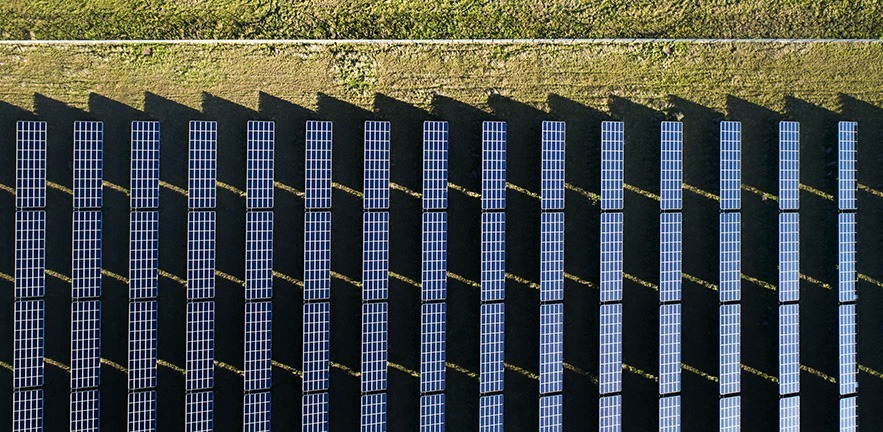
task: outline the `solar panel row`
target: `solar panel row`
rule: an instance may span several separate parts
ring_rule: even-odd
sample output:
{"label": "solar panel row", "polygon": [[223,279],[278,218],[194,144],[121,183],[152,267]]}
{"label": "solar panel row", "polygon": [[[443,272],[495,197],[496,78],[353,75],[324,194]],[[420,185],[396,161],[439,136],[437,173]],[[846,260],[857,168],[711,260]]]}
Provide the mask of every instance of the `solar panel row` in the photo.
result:
{"label": "solar panel row", "polygon": [[102,207],[103,151],[103,122],[97,121],[76,121],[74,125],[74,136],[73,140],[74,150],[73,205],[74,209],[97,208]]}
{"label": "solar panel row", "polygon": [[247,174],[246,209],[272,209],[274,200],[274,154],[275,132],[275,121],[248,121],[247,126]]}
{"label": "solar panel row", "polygon": [[741,396],[735,396],[723,397],[719,399],[719,417],[720,421],[719,428],[720,432],[739,432],[741,429]]}
{"label": "solar panel row", "polygon": [[71,302],[71,390],[81,390],[97,388],[99,384],[100,354],[101,305],[99,300],[84,300]]}
{"label": "solar panel row", "polygon": [[217,122],[211,121],[191,121],[189,127],[189,160],[188,205],[189,209],[210,209],[216,207],[217,150]]}
{"label": "solar panel row", "polygon": [[681,301],[682,281],[682,215],[679,211],[670,213],[660,213],[660,256],[659,279],[659,302],[677,302]]}
{"label": "solar panel row", "polygon": [[203,300],[215,298],[215,275],[216,213],[212,211],[189,211],[188,216],[187,270],[187,300]]}
{"label": "solar panel row", "polygon": [[506,205],[506,169],[507,123],[498,121],[485,121],[482,126],[482,210],[504,210]]}
{"label": "solar panel row", "polygon": [[725,211],[738,211],[741,207],[741,122],[723,121],[720,125],[720,210]]}
{"label": "solar panel row", "polygon": [[779,206],[780,210],[797,210],[799,206],[799,122],[784,121],[779,123]]}
{"label": "solar panel row", "polygon": [[155,209],[159,207],[159,162],[160,140],[160,123],[153,121],[136,121],[131,124],[131,155],[130,208],[135,209]]}
{"label": "solar panel row", "polygon": [[682,168],[683,164],[683,123],[666,121],[661,123],[661,143],[660,210],[680,210],[682,206],[683,180]]}
{"label": "solar panel row", "polygon": [[623,214],[616,212],[610,213],[606,212],[601,214],[600,273],[600,299],[601,303],[612,302],[622,302],[623,258]]}
{"label": "solar panel row", "polygon": [[46,130],[47,126],[46,122],[36,121],[18,121],[17,125],[16,160],[16,208],[21,209],[34,209],[46,207],[46,149],[47,135]]}
{"label": "solar panel row", "polygon": [[305,206],[307,210],[331,209],[332,157],[332,121],[307,121],[306,126],[306,132],[305,151],[306,155],[305,168]]}
{"label": "solar panel row", "polygon": [[623,176],[624,158],[624,126],[623,122],[606,121],[601,123],[601,210],[623,210],[623,192],[624,180]]}
{"label": "solar panel row", "polygon": [[565,121],[543,121],[541,133],[541,206],[542,210],[564,210],[565,159]]}
{"label": "solar panel row", "polygon": [[100,395],[97,389],[83,390],[72,391],[70,395],[70,432],[91,432],[99,430],[100,421],[99,417]]}
{"label": "solar panel row", "polygon": [[271,396],[269,391],[261,391],[259,392],[246,392],[243,397],[243,431],[250,432],[267,431],[271,429],[270,417],[271,409]]}
{"label": "solar panel row", "polygon": [[781,212],[779,216],[779,279],[778,290],[779,302],[795,302],[799,300],[799,214],[796,212]]}
{"label": "solar panel row", "polygon": [[660,305],[659,362],[659,392],[660,396],[679,393],[681,388],[681,304],[677,303]]}
{"label": "solar panel row", "polygon": [[302,388],[304,393],[324,391],[328,391],[329,367],[330,330],[330,302],[306,302],[303,307],[303,315],[304,319],[303,326],[303,379]]}
{"label": "solar panel row", "polygon": [[838,384],[841,397],[840,402],[839,419],[840,431],[854,432],[858,430],[857,392],[858,388],[857,307],[856,303],[858,299],[856,262],[857,256],[856,240],[857,180],[857,122],[840,121],[838,125],[838,207],[840,211],[838,215],[838,296],[840,304],[838,309],[839,363]]}
{"label": "solar panel row", "polygon": [[779,398],[779,432],[800,432],[800,396],[791,396],[787,397]]}
{"label": "solar panel row", "polygon": [[364,210],[380,210],[389,208],[390,154],[390,121],[366,121],[364,127]]}
{"label": "solar panel row", "polygon": [[245,306],[245,333],[244,344],[245,348],[244,363],[244,388],[246,392],[251,392],[267,390],[271,389],[271,356],[272,341],[271,337],[272,325],[272,301],[246,301]]}
{"label": "solar panel row", "polygon": [[856,196],[857,186],[856,168],[857,166],[857,133],[858,124],[855,122],[842,121],[838,123],[838,208],[843,211],[857,210]]}
{"label": "solar panel row", "polygon": [[777,287],[779,304],[779,393],[780,397],[779,418],[779,430],[784,431],[799,431],[800,414],[799,409],[800,372],[799,295],[800,274],[799,263],[799,215],[797,211],[799,207],[799,162],[800,144],[798,123],[784,121],[779,124],[779,234],[779,282]]}
{"label": "solar panel row", "polygon": [[741,305],[737,303],[720,305],[719,342],[719,392],[721,396],[739,394],[741,389]]}
{"label": "solar panel row", "polygon": [[423,187],[422,204],[424,210],[443,210],[447,208],[448,185],[448,122],[440,121],[426,121],[423,125]]}
{"label": "solar panel row", "polygon": [[680,395],[674,395],[659,398],[659,414],[658,412],[659,428],[659,432],[679,432],[681,429],[681,399]]}

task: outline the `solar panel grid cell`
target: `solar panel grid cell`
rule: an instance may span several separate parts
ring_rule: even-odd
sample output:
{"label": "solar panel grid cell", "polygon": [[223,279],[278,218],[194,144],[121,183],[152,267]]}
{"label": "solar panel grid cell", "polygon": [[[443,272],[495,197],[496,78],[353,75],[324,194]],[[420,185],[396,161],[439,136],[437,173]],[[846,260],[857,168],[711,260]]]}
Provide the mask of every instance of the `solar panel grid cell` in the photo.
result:
{"label": "solar panel grid cell", "polygon": [[329,424],[328,405],[329,403],[328,392],[304,394],[302,398],[302,432],[328,432]]}
{"label": "solar panel grid cell", "polygon": [[739,210],[741,207],[741,123],[732,121],[723,121],[720,125],[720,210]]}
{"label": "solar panel grid cell", "polygon": [[741,353],[741,304],[725,304],[720,306],[719,345],[719,392],[721,396],[740,393]]}
{"label": "solar panel grid cell", "polygon": [[303,348],[303,392],[327,391],[329,387],[330,316],[330,303],[326,302],[304,303]]}
{"label": "solar panel grid cell", "polygon": [[679,432],[681,429],[681,404],[680,395],[661,397],[659,403],[659,432]]}
{"label": "solar panel grid cell", "polygon": [[304,300],[309,301],[330,299],[330,271],[331,249],[331,212],[325,211],[316,212],[310,211],[305,213],[304,238]]}
{"label": "solar panel grid cell", "polygon": [[612,395],[610,396],[602,396],[599,400],[599,432],[620,432],[622,425],[622,395]]}
{"label": "solar panel grid cell", "polygon": [[505,287],[506,215],[502,212],[486,212],[481,214],[482,222],[481,265],[481,302],[502,301],[505,297]]}
{"label": "solar panel grid cell", "polygon": [[157,300],[150,301],[133,301],[129,303],[128,368],[128,387],[129,391],[156,388],[157,332]]}
{"label": "solar panel grid cell", "polygon": [[540,365],[539,394],[544,395],[563,391],[563,333],[564,315],[562,303],[554,303],[550,304],[541,304],[540,309]]}
{"label": "solar panel grid cell", "polygon": [[601,304],[600,309],[600,354],[599,395],[607,395],[620,392],[622,383],[622,304],[616,303],[612,304]]}
{"label": "solar panel grid cell", "polygon": [[15,299],[39,298],[45,295],[46,212],[42,210],[30,211],[15,211]]}
{"label": "solar panel grid cell", "polygon": [[189,155],[188,208],[193,209],[210,209],[216,207],[217,148],[217,122],[211,121],[191,121],[189,135]]}
{"label": "solar panel grid cell", "polygon": [[42,208],[46,206],[46,142],[47,138],[46,127],[46,122],[36,121],[17,121],[16,166],[16,207],[20,209],[27,209]]}
{"label": "solar panel grid cell", "polygon": [[679,122],[661,122],[661,165],[660,210],[678,210],[682,208],[683,179],[682,169],[683,149],[683,124]]}
{"label": "solar panel grid cell", "polygon": [[78,390],[98,387],[100,376],[100,347],[101,325],[101,305],[99,300],[86,300],[71,302],[71,378],[70,386],[72,390]]}
{"label": "solar panel grid cell", "polygon": [[244,363],[244,391],[249,392],[271,389],[271,365],[272,343],[271,335],[272,327],[272,302],[268,301],[245,302],[245,333],[244,344],[245,348]]}
{"label": "solar panel grid cell", "polygon": [[623,244],[623,213],[601,213],[600,276],[600,302],[622,301]]}
{"label": "solar panel grid cell", "polygon": [[857,158],[857,150],[856,146],[858,125],[856,122],[840,121],[838,125],[838,206],[840,210],[857,210],[856,198],[857,182],[856,174]]}
{"label": "solar panel grid cell", "polygon": [[215,318],[215,305],[213,301],[187,302],[186,369],[185,382],[187,391],[207,390],[213,388],[214,380],[214,340]]}
{"label": "solar panel grid cell", "polygon": [[660,306],[659,369],[659,395],[666,395],[680,392],[681,388],[681,304],[664,304]]}
{"label": "solar panel grid cell", "polygon": [[441,210],[447,208],[448,183],[448,122],[436,121],[425,121],[423,127],[423,190],[422,201],[424,210]]}
{"label": "solar panel grid cell", "polygon": [[800,388],[799,381],[800,369],[799,346],[799,304],[785,304],[779,306],[779,394],[784,395],[795,394],[799,393]]}
{"label": "solar panel grid cell", "polygon": [[15,432],[38,432],[43,430],[44,400],[44,394],[43,389],[32,389],[30,390],[17,390],[12,393],[13,410],[12,429]]}
{"label": "solar panel grid cell", "polygon": [[480,328],[480,392],[484,394],[503,391],[504,365],[504,336],[505,305],[501,303],[486,303],[481,305]]}
{"label": "solar panel grid cell", "polygon": [[131,130],[131,160],[130,203],[131,208],[135,209],[158,208],[159,204],[159,167],[160,127],[159,122],[149,121],[137,121],[132,123]]}
{"label": "solar panel grid cell", "polygon": [[732,302],[741,300],[741,213],[722,212],[720,216],[719,235],[719,302]]}
{"label": "solar panel grid cell", "polygon": [[262,432],[271,430],[271,393],[267,391],[252,393],[245,393],[243,399],[243,432]]}
{"label": "solar panel grid cell", "polygon": [[361,396],[361,432],[385,432],[387,419],[387,393],[375,393]]}
{"label": "solar panel grid cell", "polygon": [[565,157],[565,121],[543,121],[541,127],[541,162],[542,166],[541,193],[541,210],[564,210]]}
{"label": "solar panel grid cell", "polygon": [[624,156],[624,127],[623,122],[604,121],[601,126],[601,210],[623,210],[623,190],[624,182],[623,178]]}
{"label": "solar panel grid cell", "polygon": [[789,396],[791,397],[779,398],[779,432],[800,432],[800,401],[799,396]]}
{"label": "solar panel grid cell", "polygon": [[136,211],[130,213],[129,277],[129,296],[130,300],[157,298],[158,276],[158,233],[159,211]]}
{"label": "solar panel grid cell", "polygon": [[799,207],[799,122],[784,121],[779,123],[779,206],[780,210],[797,210]]}
{"label": "solar panel grid cell", "polygon": [[98,389],[84,390],[72,391],[70,395],[70,432],[98,432],[100,423],[99,414],[100,399]]}
{"label": "solar panel grid cell", "polygon": [[430,395],[422,395],[420,398],[420,432],[444,432],[445,428],[445,394],[432,394]]}
{"label": "solar panel grid cell", "polygon": [[421,305],[421,350],[420,373],[420,383],[421,393],[444,392],[446,384],[446,303],[426,303]]}
{"label": "solar panel grid cell", "polygon": [[306,121],[306,134],[305,151],[306,155],[305,184],[305,208],[310,210],[331,208],[332,144],[332,121]]}
{"label": "solar panel grid cell", "polygon": [[273,207],[274,195],[274,157],[275,121],[252,121],[247,122],[247,171],[246,208],[251,209],[269,209]]}
{"label": "solar panel grid cell", "polygon": [[74,136],[73,140],[74,148],[73,167],[74,171],[73,186],[73,205],[74,209],[95,208],[100,208],[102,204],[103,154],[103,123],[99,121],[76,121],[74,125]]}
{"label": "solar panel grid cell", "polygon": [[562,421],[563,417],[562,410],[562,394],[555,395],[541,396],[539,402],[539,432],[562,432]]}
{"label": "solar panel grid cell", "polygon": [[857,226],[855,213],[839,213],[838,216],[838,282],[838,294],[840,303],[856,301],[858,298],[856,286],[857,280],[856,257],[857,259],[856,238],[856,232]]}
{"label": "solar panel grid cell", "polygon": [[156,420],[157,394],[155,390],[128,392],[128,432],[151,432],[156,430]]}
{"label": "solar panel grid cell", "polygon": [[422,242],[421,301],[439,301],[446,299],[447,265],[447,212],[424,212],[422,216]]}
{"label": "solar panel grid cell", "polygon": [[779,282],[778,286],[779,302],[793,302],[799,300],[799,214],[796,212],[784,212],[779,214]]}
{"label": "solar panel grid cell", "polygon": [[185,431],[189,432],[206,431],[213,431],[214,393],[210,391],[202,391],[187,393],[185,397]]}
{"label": "solar panel grid cell", "polygon": [[838,380],[840,395],[848,395],[856,393],[858,389],[857,338],[857,325],[856,304],[845,304],[839,306],[838,314],[839,318],[839,375]]}
{"label": "solar panel grid cell", "polygon": [[72,275],[71,295],[73,299],[97,298],[101,296],[102,278],[101,272],[102,260],[102,213],[98,211],[77,211],[73,213]]}
{"label": "solar panel grid cell", "polygon": [[857,397],[855,396],[840,399],[839,420],[839,432],[856,432],[858,429],[858,412]]}
{"label": "solar panel grid cell", "polygon": [[481,396],[479,400],[480,404],[479,411],[479,432],[503,432],[503,415],[504,411],[503,398],[503,394],[489,395]]}
{"label": "solar panel grid cell", "polygon": [[720,432],[739,432],[741,429],[741,396],[736,396],[724,397],[719,400],[719,404]]}
{"label": "solar panel grid cell", "polygon": [[507,126],[505,122],[493,121],[487,121],[482,123],[482,210],[504,210],[506,205],[506,164]]}
{"label": "solar panel grid cell", "polygon": [[387,387],[388,337],[388,305],[385,301],[378,303],[366,303],[362,305],[362,350],[361,373],[361,390],[363,394],[371,392],[384,391]]}
{"label": "solar panel grid cell", "polygon": [[364,133],[364,209],[377,210],[389,208],[390,150],[390,121],[366,121]]}
{"label": "solar panel grid cell", "polygon": [[564,295],[564,212],[543,212],[541,216],[541,249],[540,298],[541,302],[563,301]]}
{"label": "solar panel grid cell", "polygon": [[14,304],[14,335],[13,366],[13,388],[17,390],[43,386],[44,380],[44,352],[45,330],[45,305],[44,300],[16,300]]}
{"label": "solar panel grid cell", "polygon": [[660,213],[660,267],[659,302],[665,302],[680,301],[682,288],[682,213]]}
{"label": "solar panel grid cell", "polygon": [[250,301],[271,299],[273,295],[273,240],[274,218],[272,211],[250,211],[246,213],[245,278],[245,300]]}
{"label": "solar panel grid cell", "polygon": [[188,249],[187,272],[187,300],[199,300],[215,298],[215,273],[216,215],[214,211],[190,211],[188,215]]}

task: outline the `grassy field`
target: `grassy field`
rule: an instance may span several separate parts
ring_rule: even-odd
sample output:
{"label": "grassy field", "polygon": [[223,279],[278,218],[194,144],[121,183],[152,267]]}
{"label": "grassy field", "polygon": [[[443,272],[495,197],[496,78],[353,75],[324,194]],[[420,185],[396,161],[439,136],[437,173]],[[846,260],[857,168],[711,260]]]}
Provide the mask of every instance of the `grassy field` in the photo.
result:
{"label": "grassy field", "polygon": [[883,0],[788,0],[757,0],[738,2],[730,0],[669,1],[645,0],[630,2],[579,0],[556,0],[545,2],[526,0],[485,1],[479,0],[445,0],[426,2],[418,0],[324,0],[311,2],[299,0],[154,0],[11,0],[0,4],[0,37],[10,39],[80,39],[287,38],[605,38],[609,37],[728,38],[883,38]]}

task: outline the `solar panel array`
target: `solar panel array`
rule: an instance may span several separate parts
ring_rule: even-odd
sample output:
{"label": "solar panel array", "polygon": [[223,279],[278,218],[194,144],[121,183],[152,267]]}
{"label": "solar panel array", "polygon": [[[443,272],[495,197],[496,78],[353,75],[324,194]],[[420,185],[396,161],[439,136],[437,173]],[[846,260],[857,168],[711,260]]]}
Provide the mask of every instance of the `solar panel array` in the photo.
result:
{"label": "solar panel array", "polygon": [[857,203],[856,194],[858,185],[857,178],[857,144],[858,126],[856,122],[840,121],[838,125],[838,296],[839,303],[838,312],[839,365],[838,382],[840,399],[839,422],[841,431],[856,431],[858,427],[857,393],[858,389],[858,327],[857,306],[858,296],[857,285],[858,277],[857,270],[856,219]]}

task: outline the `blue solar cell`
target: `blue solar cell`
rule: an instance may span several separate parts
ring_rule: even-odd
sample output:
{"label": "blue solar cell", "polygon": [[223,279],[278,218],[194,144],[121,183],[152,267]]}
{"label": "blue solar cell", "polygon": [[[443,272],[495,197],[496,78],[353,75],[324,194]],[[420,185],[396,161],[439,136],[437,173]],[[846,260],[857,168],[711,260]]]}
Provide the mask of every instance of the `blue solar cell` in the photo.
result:
{"label": "blue solar cell", "polygon": [[497,394],[493,395],[480,396],[480,407],[479,432],[503,432],[503,427],[504,407],[502,394]]}
{"label": "blue solar cell", "polygon": [[15,299],[44,297],[45,293],[45,280],[46,212],[42,210],[36,211],[15,211]]}
{"label": "blue solar cell", "polygon": [[740,301],[741,297],[741,214],[725,212],[720,214],[719,237],[719,298],[720,302]]}
{"label": "blue solar cell", "polygon": [[779,214],[779,281],[778,290],[780,302],[790,302],[799,301],[799,214],[795,212],[784,212]]}
{"label": "blue solar cell", "polygon": [[719,395],[728,395],[740,393],[741,382],[741,304],[725,304],[720,306],[719,327]]}
{"label": "blue solar cell", "polygon": [[661,123],[661,155],[660,210],[677,210],[682,208],[683,176],[683,123],[666,121]]}
{"label": "blue solar cell", "polygon": [[244,370],[244,390],[247,392],[271,389],[272,327],[272,301],[245,302],[245,334],[244,343],[245,347]]}
{"label": "blue solar cell", "polygon": [[388,303],[382,302],[380,303],[366,303],[362,305],[362,312],[361,389],[362,393],[366,393],[386,390],[387,386],[388,338]]}
{"label": "blue solar cell", "polygon": [[791,397],[779,398],[779,432],[800,432],[800,403],[799,396],[789,396]]}
{"label": "blue solar cell", "polygon": [[481,215],[482,223],[481,256],[481,301],[502,301],[505,297],[505,287],[506,215],[502,212],[486,212]]}
{"label": "blue solar cell", "polygon": [[839,432],[857,432],[858,426],[857,397],[855,396],[840,399],[839,422]]}
{"label": "blue solar cell", "polygon": [[150,301],[133,301],[129,303],[128,367],[128,390],[137,390],[156,388],[157,340],[157,300]]}
{"label": "blue solar cell", "polygon": [[215,271],[216,215],[214,211],[190,211],[188,215],[188,248],[187,271],[187,300],[193,300],[212,299],[215,294]]}
{"label": "blue solar cell", "polygon": [[600,309],[600,360],[599,383],[599,394],[604,395],[621,392],[622,383],[622,304],[601,304]]}
{"label": "blue solar cell", "polygon": [[362,395],[361,400],[361,432],[385,432],[387,424],[387,393],[375,393],[371,394]]}
{"label": "blue solar cell", "polygon": [[600,276],[600,302],[622,301],[623,264],[623,213],[601,213]]}
{"label": "blue solar cell", "polygon": [[505,122],[493,121],[485,121],[482,125],[482,210],[501,210],[506,208],[506,164],[507,126]]}
{"label": "blue solar cell", "polygon": [[421,393],[430,393],[444,391],[446,386],[446,307],[445,303],[423,303],[421,307],[421,350],[420,373],[420,385]]}
{"label": "blue solar cell", "polygon": [[602,210],[623,210],[623,192],[624,180],[623,176],[624,160],[624,127],[623,122],[606,121],[601,124],[601,200]]}
{"label": "blue solar cell", "polygon": [[389,209],[390,149],[390,121],[366,121],[364,133],[364,208],[374,210]]}
{"label": "blue solar cell", "polygon": [[312,392],[328,390],[329,384],[330,316],[330,303],[325,302],[305,303],[303,307],[303,355],[302,359],[303,367],[303,384],[302,391],[307,392]]}
{"label": "blue solar cell", "polygon": [[188,208],[193,209],[210,209],[216,207],[217,150],[217,122],[211,121],[191,121],[189,132],[189,157]]}
{"label": "blue solar cell", "polygon": [[665,302],[680,301],[682,288],[682,213],[660,213],[660,233],[659,302]]}
{"label": "blue solar cell", "polygon": [[156,420],[157,394],[155,390],[147,390],[149,391],[130,392],[128,395],[128,415],[127,428],[128,432],[151,432],[156,431]]}
{"label": "blue solar cell", "polygon": [[681,429],[681,402],[680,395],[659,398],[659,432],[679,432]]}
{"label": "blue solar cell", "polygon": [[599,398],[599,432],[620,432],[622,425],[622,399],[621,395],[612,395]]}
{"label": "blue solar cell", "polygon": [[424,210],[439,210],[447,208],[448,185],[448,122],[440,121],[425,121],[423,127],[423,189],[422,202]]}
{"label": "blue solar cell", "polygon": [[563,391],[563,327],[564,315],[562,303],[540,304],[540,331],[539,394],[544,395]]}
{"label": "blue solar cell", "polygon": [[564,212],[543,212],[541,216],[541,247],[540,298],[541,302],[556,301],[563,301],[564,295]]}
{"label": "blue solar cell", "polygon": [[799,377],[800,373],[799,350],[799,304],[785,304],[779,306],[779,394],[784,395],[795,394],[799,392]]}
{"label": "blue solar cell", "polygon": [[77,209],[90,208],[98,208],[102,207],[103,153],[103,122],[97,121],[75,121],[74,126],[74,148],[73,167],[74,171],[73,186],[73,207]]}
{"label": "blue solar cell", "polygon": [[562,400],[563,398],[561,394],[556,395],[541,396],[539,400],[539,432],[562,432],[562,421],[563,417],[562,410],[563,404]]}
{"label": "blue solar cell", "polygon": [[838,317],[839,315],[839,373],[838,382],[841,395],[848,395],[856,393],[858,389],[857,336],[857,327],[856,304],[845,304],[839,306]]}
{"label": "blue solar cell", "polygon": [[251,209],[269,209],[273,207],[274,201],[274,159],[275,121],[252,121],[247,122],[247,171],[246,208]]}
{"label": "blue solar cell", "polygon": [[302,432],[328,432],[329,426],[329,396],[327,392],[321,392],[323,393],[304,394],[302,398]]}
{"label": "blue solar cell", "polygon": [[447,212],[424,212],[422,218],[422,242],[421,301],[437,301],[446,299],[447,271]]}
{"label": "blue solar cell", "polygon": [[159,161],[160,139],[160,123],[153,121],[134,121],[131,127],[131,157],[130,206],[134,209],[142,209],[149,208],[154,209],[159,207]]}
{"label": "blue solar cell", "polygon": [[304,300],[325,300],[330,299],[330,271],[331,249],[331,212],[327,211],[317,212],[310,211],[305,213],[304,236]]}
{"label": "blue solar cell", "polygon": [[856,198],[857,182],[856,176],[857,156],[856,140],[857,142],[857,130],[858,124],[854,122],[840,121],[838,125],[838,204],[839,210],[857,210]]}
{"label": "blue solar cell", "polygon": [[388,292],[389,282],[388,278],[389,270],[389,212],[365,212],[363,220],[363,234],[362,301],[384,300],[388,298]]}
{"label": "blue solar cell", "polygon": [[17,130],[16,157],[17,161],[16,178],[16,208],[23,209],[44,208],[46,204],[46,122],[30,121],[17,121]]}
{"label": "blue solar cell", "polygon": [[305,190],[305,209],[331,209],[332,143],[332,121],[306,121],[306,138],[305,147],[306,151]]}
{"label": "blue solar cell", "polygon": [[16,300],[14,304],[14,332],[13,389],[23,389],[42,386],[44,381],[44,351],[45,329],[45,305],[43,300]]}
{"label": "blue solar cell", "polygon": [[799,122],[782,121],[779,125],[779,208],[782,210],[797,210],[799,207]]}
{"label": "blue solar cell", "polygon": [[720,210],[739,210],[741,207],[741,123],[733,121],[724,121],[720,123]]}
{"label": "blue solar cell", "polygon": [[505,314],[505,305],[501,303],[487,303],[481,305],[480,326],[480,392],[483,394],[503,391],[504,367]]}
{"label": "blue solar cell", "polygon": [[243,432],[262,432],[271,430],[271,391],[265,391],[261,392],[244,394],[243,403]]}
{"label": "blue solar cell", "polygon": [[565,121],[543,121],[541,133],[541,166],[542,170],[541,191],[541,209],[546,210],[564,210],[565,157]]}
{"label": "blue solar cell", "polygon": [[70,432],[95,432],[99,431],[100,421],[99,415],[100,401],[99,392],[96,388],[92,390],[86,390],[72,391],[70,394]]}
{"label": "blue solar cell", "polygon": [[213,388],[214,378],[214,340],[215,318],[215,306],[214,301],[187,302],[186,366],[185,382],[187,391],[205,390]]}
{"label": "blue solar cell", "polygon": [[99,386],[101,319],[101,303],[97,300],[90,300],[86,301],[74,301],[71,305],[71,390],[77,390],[95,388]]}
{"label": "blue solar cell", "polygon": [[659,361],[659,395],[679,393],[681,389],[681,304],[664,304],[660,306]]}
{"label": "blue solar cell", "polygon": [[12,430],[15,432],[35,432],[43,430],[44,398],[43,389],[32,389],[30,390],[17,390],[12,393],[13,397],[13,413]]}
{"label": "blue solar cell", "polygon": [[737,396],[726,397],[719,399],[719,428],[720,432],[741,432],[741,397],[737,395]]}
{"label": "blue solar cell", "polygon": [[185,399],[185,432],[209,431],[213,431],[214,395],[213,391],[207,391],[191,392],[186,394]]}
{"label": "blue solar cell", "polygon": [[420,432],[444,432],[445,428],[445,394],[432,394],[430,395],[422,395],[420,398]]}
{"label": "blue solar cell", "polygon": [[274,217],[272,211],[250,211],[246,213],[245,280],[245,300],[264,300],[271,299],[273,294],[273,237]]}
{"label": "blue solar cell", "polygon": [[838,293],[840,302],[849,302],[858,300],[856,285],[857,279],[856,260],[857,256],[856,245],[856,217],[855,213],[840,213],[838,216],[838,235],[839,239],[838,244]]}
{"label": "blue solar cell", "polygon": [[130,300],[157,298],[158,276],[158,233],[159,211],[136,211],[130,213],[129,277],[129,296]]}
{"label": "blue solar cell", "polygon": [[73,299],[96,298],[101,296],[102,278],[101,272],[102,260],[102,213],[98,211],[78,211],[73,213],[72,277],[71,295]]}

